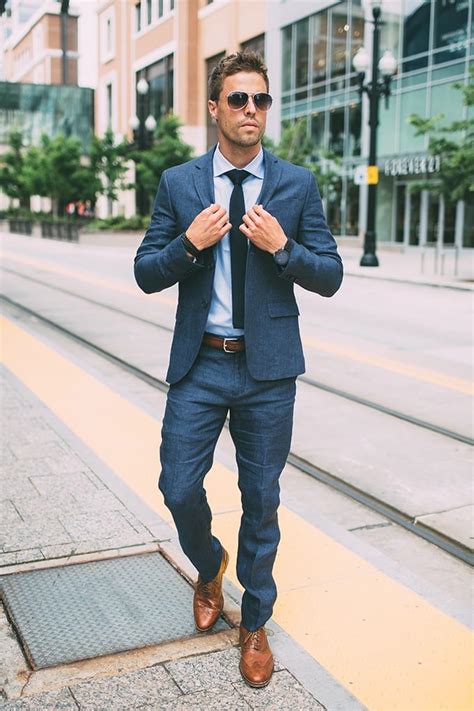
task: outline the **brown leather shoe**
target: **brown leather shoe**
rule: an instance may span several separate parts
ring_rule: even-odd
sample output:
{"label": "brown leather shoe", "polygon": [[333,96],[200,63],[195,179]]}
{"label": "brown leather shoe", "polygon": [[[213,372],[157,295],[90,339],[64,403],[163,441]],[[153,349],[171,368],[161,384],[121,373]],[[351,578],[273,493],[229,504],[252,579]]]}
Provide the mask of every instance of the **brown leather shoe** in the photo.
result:
{"label": "brown leather shoe", "polygon": [[241,652],[240,671],[243,678],[251,687],[260,688],[266,686],[269,682],[273,673],[274,665],[273,657],[267,639],[266,633],[263,626],[255,631],[250,631],[241,625],[240,628],[240,640]]}
{"label": "brown leather shoe", "polygon": [[194,617],[196,626],[199,631],[207,631],[215,624],[223,609],[224,602],[222,590],[222,580],[229,561],[229,554],[223,549],[221,564],[218,572],[215,578],[205,584],[199,577],[195,587],[193,605]]}

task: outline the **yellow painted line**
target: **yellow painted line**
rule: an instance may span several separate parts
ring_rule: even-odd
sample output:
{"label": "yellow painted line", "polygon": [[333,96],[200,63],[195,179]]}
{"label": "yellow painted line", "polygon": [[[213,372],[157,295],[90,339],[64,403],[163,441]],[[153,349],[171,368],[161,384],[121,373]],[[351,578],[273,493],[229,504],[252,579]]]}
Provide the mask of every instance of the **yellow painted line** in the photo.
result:
{"label": "yellow painted line", "polygon": [[[402,375],[414,379],[469,395],[473,394],[473,384],[467,380],[447,375],[440,372],[415,366],[404,362],[375,355],[371,355],[359,350],[307,336],[302,339],[305,346],[320,351],[342,358],[358,362]],[[94,275],[78,270],[65,267],[41,258],[25,256],[6,250],[1,250],[0,255],[7,258],[29,266],[34,266],[58,273],[75,279],[131,295],[137,298],[149,298],[149,296],[140,291],[138,287],[129,286],[117,280]],[[174,298],[160,292],[153,295],[154,298],[169,305],[176,306],[176,302]]]}
{"label": "yellow painted line", "polygon": [[[473,698],[471,694],[472,636],[466,628],[286,508],[280,508],[282,536],[276,567],[279,596],[273,618],[324,667],[372,711],[472,711]],[[41,400],[137,494],[169,522],[170,516],[163,504],[156,485],[160,423],[55,351],[8,320],[2,319],[3,363]],[[240,498],[234,473],[217,463],[205,482],[214,516],[214,529],[235,559],[240,511]],[[236,583],[235,572],[228,575]]]}
{"label": "yellow painted line", "polygon": [[400,361],[375,355],[371,355],[359,350],[324,341],[308,336],[302,339],[305,346],[329,353],[336,356],[359,362],[412,378],[469,395],[473,394],[473,384],[467,380],[447,375],[437,371],[423,368]]}
{"label": "yellow painted line", "polygon": [[[141,291],[138,286],[135,287],[125,284],[121,281],[93,274],[77,269],[72,269],[48,260],[41,258],[22,255],[4,249],[0,251],[0,257],[9,259],[25,265],[43,269],[84,282],[136,297],[145,299],[151,297]],[[153,295],[155,299],[171,306],[176,306],[176,299],[161,292]]]}

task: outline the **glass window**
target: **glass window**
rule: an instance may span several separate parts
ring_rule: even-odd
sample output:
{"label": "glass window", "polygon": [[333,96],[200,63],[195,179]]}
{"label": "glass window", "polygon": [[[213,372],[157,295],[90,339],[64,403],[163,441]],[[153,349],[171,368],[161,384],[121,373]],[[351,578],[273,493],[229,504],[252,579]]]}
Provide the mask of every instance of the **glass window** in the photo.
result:
{"label": "glass window", "polygon": [[336,109],[332,109],[329,114],[329,150],[339,156],[342,156],[344,151],[344,106]]}
{"label": "glass window", "polygon": [[353,58],[359,49],[364,43],[364,29],[365,25],[363,15],[361,10],[354,8],[353,7],[350,31],[350,63],[349,72],[351,72],[350,83],[352,85],[358,85],[358,78],[357,74],[354,70],[352,63]]}
{"label": "glass window", "polygon": [[327,76],[327,25],[328,19],[327,12],[323,12],[312,17],[313,29],[312,65],[312,72],[311,83],[318,84],[325,81]]}
{"label": "glass window", "polygon": [[163,0],[158,0],[158,16],[160,19],[163,15],[164,11]]}
{"label": "glass window", "polygon": [[301,87],[308,84],[308,61],[309,39],[309,22],[307,18],[296,24],[296,62],[295,71],[296,87]]}
{"label": "glass window", "polygon": [[423,151],[425,147],[425,136],[416,136],[414,127],[408,123],[408,117],[414,113],[425,117],[426,89],[416,89],[416,90],[404,92],[400,94],[400,150],[402,153],[409,152]]}
{"label": "glass window", "polygon": [[14,123],[22,131],[25,142],[38,145],[42,132],[52,137],[60,133],[76,136],[81,141],[84,152],[88,152],[93,131],[93,90],[75,86],[35,84],[25,84],[0,81],[0,143],[7,144],[11,127]]}
{"label": "glass window", "polygon": [[435,63],[447,62],[465,56],[465,44],[467,37],[469,3],[464,0],[435,0],[434,25],[434,32],[433,47],[437,51],[434,58]]}
{"label": "glass window", "polygon": [[141,2],[138,2],[135,7],[135,20],[136,30],[138,33],[141,29]]}
{"label": "glass window", "polygon": [[[207,147],[208,149],[217,143],[217,131],[215,123],[207,110],[207,97],[206,99],[206,116],[207,126],[206,124],[207,132]],[[211,57],[206,60],[206,89],[205,96],[208,97],[208,80],[214,68],[225,55],[225,52],[223,52]]]}
{"label": "glass window", "polygon": [[175,3],[174,0],[170,0],[170,11],[174,10]]}
{"label": "glass window", "polygon": [[325,116],[325,112],[320,112],[312,114],[310,122],[311,132],[311,138],[315,146],[319,150],[324,147],[324,136]]}
{"label": "glass window", "polygon": [[345,234],[349,236],[357,236],[359,229],[359,186],[354,184],[352,181],[348,181],[346,188],[346,221]]}
{"label": "glass window", "polygon": [[107,127],[110,128],[112,127],[112,113],[113,109],[112,98],[112,84],[108,84],[106,87],[106,100],[107,122]]}
{"label": "glass window", "polygon": [[258,36],[241,43],[241,50],[247,50],[257,52],[264,58],[265,54],[264,50],[265,40],[265,36],[266,35],[262,34]]}
{"label": "glass window", "polygon": [[474,248],[474,198],[469,199],[471,200],[466,201],[465,206],[464,224],[463,237],[463,247],[468,248]]}
{"label": "glass window", "polygon": [[147,9],[147,24],[151,24],[152,18],[152,0],[147,0],[146,11]]}
{"label": "glass window", "polygon": [[[385,102],[380,100],[379,107],[379,127],[377,136],[378,152],[379,156],[385,156],[394,154],[398,152],[398,144],[396,140],[396,127],[397,103],[396,96],[392,95],[389,100],[389,107],[385,109]],[[401,131],[406,130],[402,126]]]}
{"label": "glass window", "polygon": [[288,91],[292,88],[291,84],[292,70],[292,26],[287,26],[282,31],[282,91]]}
{"label": "glass window", "polygon": [[430,16],[430,0],[406,0],[406,14],[404,19],[403,34],[403,57],[406,58],[415,55],[423,55],[412,61],[404,61],[403,66],[403,72],[424,68],[427,64],[427,55],[425,54],[429,48]]}
{"label": "glass window", "polygon": [[[145,115],[152,114],[157,121],[163,116],[173,110],[173,55],[170,55],[155,63],[139,73],[136,78],[137,82],[142,76],[149,82],[149,88],[148,92],[145,96]],[[137,106],[139,106],[141,100],[137,93]]]}
{"label": "glass window", "polygon": [[349,106],[349,137],[348,156],[359,156],[361,152],[361,103],[354,103]]}
{"label": "glass window", "polygon": [[[449,82],[432,86],[431,95],[431,110],[430,115],[433,116],[442,113],[444,117],[440,124],[445,126],[453,122],[462,118],[463,112],[463,96],[461,91],[455,87],[455,82]],[[451,135],[448,137],[455,140],[455,136]]]}
{"label": "glass window", "polygon": [[332,11],[331,52],[331,76],[336,77],[341,76],[346,74],[346,67],[347,49],[349,30],[347,11],[344,5],[335,7]]}

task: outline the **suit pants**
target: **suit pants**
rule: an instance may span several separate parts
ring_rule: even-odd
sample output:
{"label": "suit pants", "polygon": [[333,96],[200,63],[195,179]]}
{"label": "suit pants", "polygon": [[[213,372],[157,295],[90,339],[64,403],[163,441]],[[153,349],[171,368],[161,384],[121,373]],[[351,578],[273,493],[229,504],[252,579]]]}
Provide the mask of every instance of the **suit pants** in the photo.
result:
{"label": "suit pants", "polygon": [[229,411],[230,431],[235,447],[242,506],[237,559],[237,576],[244,589],[242,601],[242,624],[249,630],[259,629],[271,616],[276,596],[276,587],[272,572],[280,536],[277,512],[279,504],[279,478],[290,448],[296,385],[294,377],[272,381],[255,381],[247,369],[245,352],[231,354],[203,345],[195,362],[185,378],[170,387],[162,429],[160,490],[175,522],[182,549],[198,571],[204,582],[216,577],[222,557],[222,544],[212,533],[212,516],[203,484],[205,476],[212,466],[215,447]]}

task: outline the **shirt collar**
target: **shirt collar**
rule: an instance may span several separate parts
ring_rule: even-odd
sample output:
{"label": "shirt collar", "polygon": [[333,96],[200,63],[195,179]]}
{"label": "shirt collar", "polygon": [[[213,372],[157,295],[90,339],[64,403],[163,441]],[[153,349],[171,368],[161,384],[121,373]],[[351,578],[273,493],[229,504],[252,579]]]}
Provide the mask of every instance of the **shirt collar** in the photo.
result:
{"label": "shirt collar", "polygon": [[[220,150],[218,144],[213,157],[213,174],[215,178],[222,175],[228,171],[235,168],[223,155]],[[264,168],[263,149],[261,148],[259,152],[251,162],[243,168],[256,177],[263,180],[264,176]]]}

